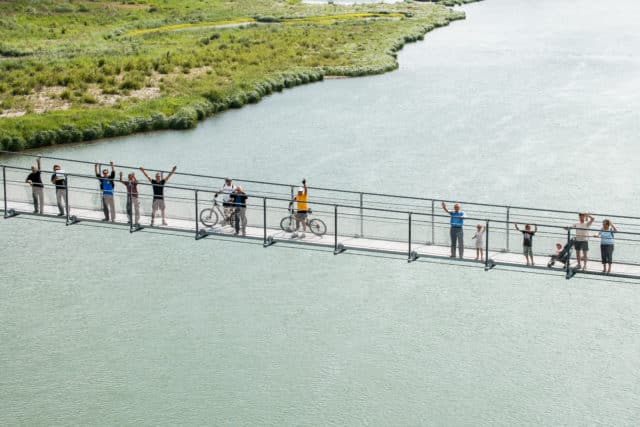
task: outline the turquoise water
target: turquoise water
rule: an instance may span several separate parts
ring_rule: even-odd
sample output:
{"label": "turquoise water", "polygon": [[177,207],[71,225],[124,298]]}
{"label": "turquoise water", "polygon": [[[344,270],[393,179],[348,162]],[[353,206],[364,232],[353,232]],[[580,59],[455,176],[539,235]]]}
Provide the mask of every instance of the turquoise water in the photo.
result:
{"label": "turquoise water", "polygon": [[[587,424],[636,425],[640,422],[639,285],[496,270],[486,273],[480,269],[422,260],[408,265],[403,259],[301,249],[279,244],[265,250],[260,244],[150,232],[135,233],[82,223],[68,228],[58,222],[19,217],[1,222],[0,343],[0,424],[418,425],[456,425]],[[610,5],[601,2],[490,0],[465,7],[469,19],[431,33],[423,42],[406,47],[399,56],[400,70],[377,77],[326,81],[271,96],[260,103],[213,117],[193,131],[157,133],[51,150],[57,156],[164,167],[177,163],[181,170],[296,183],[304,175],[314,185],[570,209],[634,213],[638,207],[634,159],[638,158],[640,66],[636,25],[640,4],[629,0]]]}

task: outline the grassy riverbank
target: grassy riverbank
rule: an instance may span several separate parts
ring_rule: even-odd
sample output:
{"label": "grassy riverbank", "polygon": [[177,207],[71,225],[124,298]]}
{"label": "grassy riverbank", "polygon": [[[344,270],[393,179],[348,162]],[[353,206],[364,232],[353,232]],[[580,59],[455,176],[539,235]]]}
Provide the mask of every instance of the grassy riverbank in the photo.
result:
{"label": "grassy riverbank", "polygon": [[397,68],[396,53],[406,42],[420,40],[427,31],[464,17],[463,13],[433,3],[409,3],[348,6],[302,4],[297,1],[244,0],[226,1],[198,0],[129,1],[115,2],[71,0],[41,0],[34,1],[0,2],[0,148],[18,150],[159,129],[184,129],[194,127],[199,120],[223,110],[255,102],[271,92],[322,79],[326,76],[360,76],[388,71]]}

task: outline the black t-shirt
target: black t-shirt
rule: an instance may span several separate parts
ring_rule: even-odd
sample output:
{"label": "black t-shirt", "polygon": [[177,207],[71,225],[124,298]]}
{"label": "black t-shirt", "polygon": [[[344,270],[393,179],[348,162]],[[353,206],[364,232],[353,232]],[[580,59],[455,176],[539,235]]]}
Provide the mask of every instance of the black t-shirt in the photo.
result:
{"label": "black t-shirt", "polygon": [[532,247],[532,241],[533,237],[536,233],[532,231],[521,230],[521,233],[523,233],[523,246],[526,247]]}
{"label": "black t-shirt", "polygon": [[153,198],[156,199],[163,200],[163,192],[166,181],[165,179],[158,181],[154,179],[155,180],[151,180],[154,196]]}
{"label": "black t-shirt", "polygon": [[232,193],[231,196],[231,201],[235,207],[244,208],[246,208],[246,201],[249,197],[245,194],[241,193]]}
{"label": "black t-shirt", "polygon": [[30,173],[27,178],[26,180],[29,181],[29,179],[32,183],[33,187],[43,187],[42,181],[41,178],[41,171],[38,170],[38,171]]}

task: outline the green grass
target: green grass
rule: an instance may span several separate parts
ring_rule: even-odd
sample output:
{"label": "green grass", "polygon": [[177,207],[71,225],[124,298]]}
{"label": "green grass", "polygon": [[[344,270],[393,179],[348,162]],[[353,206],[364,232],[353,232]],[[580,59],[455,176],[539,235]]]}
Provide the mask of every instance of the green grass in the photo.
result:
{"label": "green grass", "polygon": [[[195,126],[198,121],[219,111],[257,101],[272,92],[322,79],[326,75],[358,76],[388,71],[397,68],[396,53],[404,43],[420,39],[430,30],[461,18],[463,14],[433,3],[409,3],[359,6],[307,5],[295,1],[243,0],[218,1],[214,0],[133,0],[117,2],[69,0],[31,0],[0,3],[0,115],[0,148],[16,150],[158,129],[183,129]],[[241,27],[215,27],[240,22],[248,23]]]}

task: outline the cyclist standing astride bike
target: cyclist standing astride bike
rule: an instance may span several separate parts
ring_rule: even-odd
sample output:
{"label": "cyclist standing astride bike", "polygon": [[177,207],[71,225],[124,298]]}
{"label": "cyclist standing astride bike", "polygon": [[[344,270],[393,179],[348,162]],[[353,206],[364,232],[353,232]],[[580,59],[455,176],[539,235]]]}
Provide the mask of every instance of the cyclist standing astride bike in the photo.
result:
{"label": "cyclist standing astride bike", "polygon": [[296,232],[292,233],[292,238],[298,237],[298,232],[301,222],[303,226],[303,232],[299,236],[300,238],[304,238],[307,225],[308,205],[307,201],[308,199],[308,189],[306,183],[306,179],[302,180],[303,187],[299,187],[297,194],[293,198],[289,204],[289,209],[291,209],[294,202],[298,203],[297,204],[296,219]]}
{"label": "cyclist standing astride bike", "polygon": [[224,216],[222,224],[224,225],[225,223],[232,224],[232,216],[234,212],[234,208],[233,203],[231,199],[231,195],[237,187],[232,183],[232,179],[226,178],[223,180],[225,181],[223,185],[219,191],[215,193],[214,198],[217,198],[220,193],[224,194],[222,199],[223,203],[223,208]]}

